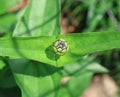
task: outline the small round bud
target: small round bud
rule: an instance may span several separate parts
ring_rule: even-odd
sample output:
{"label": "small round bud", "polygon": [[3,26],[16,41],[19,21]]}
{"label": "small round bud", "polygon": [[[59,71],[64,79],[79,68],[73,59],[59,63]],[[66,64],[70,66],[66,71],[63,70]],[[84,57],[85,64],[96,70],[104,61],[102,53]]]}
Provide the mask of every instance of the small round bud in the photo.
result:
{"label": "small round bud", "polygon": [[63,39],[57,39],[53,44],[53,48],[54,52],[58,55],[64,55],[68,50],[68,46],[67,42]]}

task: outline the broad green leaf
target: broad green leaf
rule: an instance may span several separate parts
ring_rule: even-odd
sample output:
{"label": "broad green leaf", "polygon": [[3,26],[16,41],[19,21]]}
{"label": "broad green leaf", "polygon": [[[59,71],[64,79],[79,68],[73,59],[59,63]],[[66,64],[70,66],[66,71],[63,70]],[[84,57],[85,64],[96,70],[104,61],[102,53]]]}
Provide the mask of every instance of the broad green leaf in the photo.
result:
{"label": "broad green leaf", "polygon": [[[32,63],[29,61],[25,59],[22,62],[21,59],[16,59],[18,60],[12,60],[10,61],[10,65],[12,69],[14,75],[17,82],[22,91],[22,97],[57,97],[77,97],[81,95],[84,90],[85,90],[89,83],[94,72],[93,71],[89,72],[90,71],[77,75],[78,76],[70,75],[70,73],[66,72],[65,68],[69,69],[69,66],[66,67],[62,69],[63,68],[58,68],[51,66],[50,66],[46,64],[37,63],[33,61]],[[68,77],[70,78],[69,81],[63,84],[62,81],[64,77]],[[83,67],[86,69],[88,65]],[[76,67],[76,64],[73,65]],[[82,64],[85,65],[87,64]],[[79,73],[81,72],[80,70]],[[79,65],[81,65],[80,63]],[[75,71],[77,71],[76,69]]]}
{"label": "broad green leaf", "polygon": [[13,38],[1,38],[0,41],[0,55],[3,56],[9,56],[15,58],[23,57],[34,60],[53,65],[58,67],[63,66],[70,63],[75,61],[79,59],[83,56],[87,54],[88,54],[99,51],[108,50],[116,48],[120,48],[120,44],[119,46],[120,40],[120,33],[118,32],[102,32],[100,33],[93,33],[77,34],[61,35],[57,38],[61,38],[64,39],[68,42],[69,48],[68,52],[65,55],[61,56],[55,55],[54,51],[53,53],[52,45],[55,40],[55,36],[42,36],[38,37],[20,38],[15,37]]}
{"label": "broad green leaf", "polygon": [[49,0],[30,0],[29,4],[26,8],[25,12],[24,13],[18,21],[17,25],[13,33],[13,36],[38,36],[42,35],[45,36],[49,36],[54,34],[55,35],[59,35],[60,33],[60,26],[59,22],[60,16],[60,0],[51,0],[53,1]]}
{"label": "broad green leaf", "polygon": [[[61,69],[53,67],[46,64],[43,64],[39,63],[32,61],[34,62],[24,59],[23,58],[21,62],[21,59],[15,59],[17,60],[12,60],[10,61],[10,65],[11,67],[16,80],[22,92],[22,97],[47,97],[47,96],[44,95],[49,95],[48,97],[55,97],[56,92],[54,92],[54,89],[58,86],[56,86],[60,80],[60,78],[58,74],[53,74],[53,73],[58,71]],[[51,76],[54,75],[54,77]]]}

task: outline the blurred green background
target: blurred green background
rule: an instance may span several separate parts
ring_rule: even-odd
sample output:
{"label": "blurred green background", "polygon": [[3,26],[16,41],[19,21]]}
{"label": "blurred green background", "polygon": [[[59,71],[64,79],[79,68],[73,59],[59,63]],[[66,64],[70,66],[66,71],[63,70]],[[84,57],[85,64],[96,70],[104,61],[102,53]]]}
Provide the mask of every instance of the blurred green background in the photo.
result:
{"label": "blurred green background", "polygon": [[[62,28],[63,28],[62,31],[63,33],[67,33],[82,32],[80,33],[90,32],[92,33],[105,31],[107,32],[111,32],[120,31],[120,1],[118,0],[62,0],[62,20],[61,18]],[[120,50],[118,49],[115,50],[102,52],[94,54],[95,55],[97,60],[103,65],[111,71],[109,72],[116,80],[120,85]]]}
{"label": "blurred green background", "polygon": [[[120,0],[62,0],[62,16],[61,20],[62,26],[62,33],[69,33],[80,32],[82,33],[89,32],[93,33],[98,32],[105,32],[103,31],[109,32],[120,31]],[[92,56],[95,56],[95,60],[93,60],[98,62],[109,70],[109,74],[114,80],[118,87],[120,87],[120,49],[116,49],[114,50],[106,51],[92,54]],[[118,97],[120,97],[120,94],[118,94]],[[106,97],[108,97],[107,95]]]}

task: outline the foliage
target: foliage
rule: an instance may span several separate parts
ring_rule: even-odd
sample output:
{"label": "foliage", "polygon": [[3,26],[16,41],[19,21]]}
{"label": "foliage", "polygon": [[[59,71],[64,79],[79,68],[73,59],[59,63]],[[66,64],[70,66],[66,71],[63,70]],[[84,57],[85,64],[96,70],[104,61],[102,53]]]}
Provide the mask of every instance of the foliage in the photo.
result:
{"label": "foliage", "polygon": [[[80,96],[87,87],[94,73],[106,73],[109,71],[103,67],[97,62],[94,61],[96,57],[86,55],[100,51],[113,49],[120,48],[120,40],[119,38],[120,34],[117,26],[114,26],[116,29],[115,31],[108,29],[103,32],[98,31],[103,27],[101,26],[106,24],[106,20],[103,20],[99,23],[100,20],[98,20],[100,16],[103,17],[108,9],[112,7],[113,0],[106,6],[105,5],[108,1],[106,0],[101,3],[95,11],[95,9],[97,2],[96,0],[92,0],[92,2],[82,1],[83,6],[72,5],[73,1],[69,0],[64,1],[56,0],[29,0],[28,5],[20,9],[15,12],[9,12],[10,8],[15,6],[21,0],[13,0],[10,2],[7,0],[1,0],[0,3],[0,9],[2,9],[0,12],[0,57],[1,55],[0,62],[0,79],[2,83],[0,83],[1,90],[7,92],[7,90],[3,90],[3,88],[10,88],[12,92],[9,96],[14,97],[47,97],[76,97]],[[88,9],[88,17],[85,19],[87,20],[86,29],[79,29],[88,33],[81,33],[65,35],[60,34],[61,30],[60,27],[61,1],[63,4],[67,4],[62,10],[64,13],[68,11],[68,9],[76,6],[75,10],[69,15],[69,19],[76,16],[83,8]],[[53,49],[53,42],[57,39],[63,39],[67,41],[69,48],[68,52],[62,56],[56,55]],[[4,92],[0,92],[0,97],[9,97]],[[75,18],[80,23],[83,16]],[[113,25],[112,21],[113,17],[111,17],[108,24]],[[18,85],[21,91],[21,96],[19,91],[17,85]],[[88,32],[97,31],[92,34]],[[119,12],[114,9],[115,13]],[[114,21],[115,25],[119,22],[115,22]],[[99,30],[96,31],[97,26]],[[78,2],[77,0],[73,2]],[[11,71],[13,74],[12,76]]]}

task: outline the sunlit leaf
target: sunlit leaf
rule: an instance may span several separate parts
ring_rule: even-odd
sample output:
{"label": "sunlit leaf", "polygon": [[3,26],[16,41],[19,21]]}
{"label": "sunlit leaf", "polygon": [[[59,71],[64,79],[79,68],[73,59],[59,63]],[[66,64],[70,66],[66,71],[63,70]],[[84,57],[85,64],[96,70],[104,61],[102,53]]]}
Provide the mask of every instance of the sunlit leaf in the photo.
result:
{"label": "sunlit leaf", "polygon": [[14,58],[24,57],[30,59],[45,63],[47,63],[58,67],[63,66],[72,62],[76,61],[86,54],[90,54],[91,53],[100,51],[113,49],[118,48],[120,48],[119,42],[120,42],[119,36],[120,38],[120,33],[118,32],[102,32],[100,33],[94,33],[76,34],[62,35],[57,38],[61,38],[64,39],[68,42],[69,48],[68,52],[64,55],[63,56],[59,56],[54,53],[52,45],[55,40],[55,36],[47,36],[33,37],[15,38],[1,38],[0,41],[0,55],[3,56],[8,56]]}

